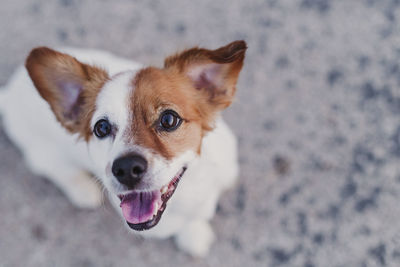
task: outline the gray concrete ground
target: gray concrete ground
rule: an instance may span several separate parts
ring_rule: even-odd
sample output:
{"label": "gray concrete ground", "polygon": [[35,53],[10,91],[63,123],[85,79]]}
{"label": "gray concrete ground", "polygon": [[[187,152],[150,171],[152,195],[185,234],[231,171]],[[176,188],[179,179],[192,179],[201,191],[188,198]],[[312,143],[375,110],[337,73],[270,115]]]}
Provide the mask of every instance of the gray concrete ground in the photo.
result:
{"label": "gray concrete ground", "polygon": [[309,266],[400,266],[400,108],[400,0],[377,0],[225,1],[164,1],[92,0],[26,1],[2,0],[0,10],[0,84],[4,84],[14,69],[22,62],[30,49],[36,45],[93,47],[105,49],[142,62],[161,65],[163,57],[182,48],[198,45],[215,48],[236,39],[246,39],[250,48],[238,87],[237,102],[224,115],[240,139],[241,178],[237,187],[224,194],[212,223],[218,239],[207,259],[195,259],[177,251],[172,240],[146,240],[127,234],[109,204],[93,212],[80,211],[74,208],[53,184],[32,175],[21,160],[21,155],[0,130],[0,266]]}

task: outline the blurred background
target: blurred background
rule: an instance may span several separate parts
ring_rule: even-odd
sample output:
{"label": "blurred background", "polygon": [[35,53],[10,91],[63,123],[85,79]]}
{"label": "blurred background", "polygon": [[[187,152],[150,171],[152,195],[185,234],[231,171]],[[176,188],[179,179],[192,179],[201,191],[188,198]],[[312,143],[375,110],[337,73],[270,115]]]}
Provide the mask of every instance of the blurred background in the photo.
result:
{"label": "blurred background", "polygon": [[107,203],[100,209],[89,212],[75,209],[54,185],[31,174],[23,162],[21,154],[10,142],[0,127],[0,266],[274,266],[400,266],[400,64],[400,0],[326,0],[202,1],[56,0],[2,0],[0,10],[0,86],[5,84],[15,68],[23,62],[30,49],[38,45],[100,48],[146,64],[161,65],[165,56],[193,45],[216,48],[238,39],[246,39],[249,49],[238,85],[237,100],[224,116],[239,138],[241,175],[237,186],[223,195],[212,223],[217,238],[207,259],[196,259],[177,251],[172,240],[150,240],[127,234],[115,212]]}

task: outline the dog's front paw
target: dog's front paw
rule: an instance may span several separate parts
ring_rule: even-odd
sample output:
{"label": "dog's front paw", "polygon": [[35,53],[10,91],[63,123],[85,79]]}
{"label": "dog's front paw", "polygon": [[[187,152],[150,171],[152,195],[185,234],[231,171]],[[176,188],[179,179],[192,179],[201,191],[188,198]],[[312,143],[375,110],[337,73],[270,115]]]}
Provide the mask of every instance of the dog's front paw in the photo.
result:
{"label": "dog's front paw", "polygon": [[64,185],[62,188],[72,203],[77,207],[83,209],[92,209],[96,208],[100,206],[102,202],[102,192],[99,185],[95,182],[93,178],[86,173],[83,172],[71,178],[71,183],[66,186]]}
{"label": "dog's front paw", "polygon": [[211,227],[207,221],[193,221],[184,227],[176,236],[176,243],[178,248],[194,256],[199,257],[204,257],[208,254],[210,247],[214,240],[214,235]]}

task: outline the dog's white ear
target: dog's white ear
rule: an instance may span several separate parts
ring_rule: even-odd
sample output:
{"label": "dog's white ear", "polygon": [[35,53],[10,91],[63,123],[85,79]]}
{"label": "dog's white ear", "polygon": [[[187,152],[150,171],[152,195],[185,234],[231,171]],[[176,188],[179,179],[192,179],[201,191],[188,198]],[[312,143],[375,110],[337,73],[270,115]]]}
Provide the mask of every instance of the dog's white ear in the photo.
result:
{"label": "dog's white ear", "polygon": [[107,72],[97,67],[81,63],[73,57],[69,55],[61,53],[45,47],[40,47],[32,50],[27,59],[25,65],[32,80],[39,93],[49,104],[59,122],[68,130],[73,133],[82,131],[88,116],[94,108],[95,99],[99,90],[107,80],[108,76]]}
{"label": "dog's white ear", "polygon": [[212,104],[219,109],[227,108],[233,100],[236,89],[236,85],[239,73],[242,67],[247,47],[245,41],[236,41],[215,50],[210,50],[199,48],[193,48],[167,58],[164,64],[165,68],[178,68],[179,71],[189,77],[193,85],[196,89],[204,91]]}

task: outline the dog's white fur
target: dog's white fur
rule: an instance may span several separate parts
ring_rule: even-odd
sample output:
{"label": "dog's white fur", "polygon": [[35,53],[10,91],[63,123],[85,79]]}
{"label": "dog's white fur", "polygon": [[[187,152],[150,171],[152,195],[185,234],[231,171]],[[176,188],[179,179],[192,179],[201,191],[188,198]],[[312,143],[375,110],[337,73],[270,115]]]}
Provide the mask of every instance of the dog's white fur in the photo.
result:
{"label": "dog's white fur", "polygon": [[[24,67],[19,67],[0,94],[0,108],[5,132],[23,153],[24,157],[33,173],[46,177],[58,185],[75,205],[82,208],[92,208],[101,204],[102,191],[97,182],[88,173],[94,174],[102,183],[110,194],[110,198],[118,213],[122,216],[119,206],[120,202],[116,194],[123,191],[120,185],[104,172],[105,166],[124,152],[134,150],[146,155],[152,152],[133,144],[128,146],[122,140],[123,130],[115,137],[115,141],[92,138],[90,142],[79,141],[76,135],[69,134],[56,120],[47,103],[40,97]],[[200,156],[190,150],[169,162],[152,155],[154,169],[149,170],[148,179],[153,179],[151,184],[159,188],[168,183],[184,164],[189,164],[189,168],[183,177],[175,193],[169,201],[166,209],[158,225],[147,231],[141,232],[142,235],[163,238],[174,236],[178,247],[192,255],[205,256],[213,240],[213,233],[208,221],[214,214],[218,198],[221,192],[233,184],[238,174],[236,139],[222,119],[217,118],[216,127],[204,137]],[[127,100],[132,88],[128,86],[128,81],[141,66],[137,63],[120,58],[106,52],[94,50],[64,49],[63,51],[75,57],[82,62],[96,65],[106,68],[111,76],[123,72],[104,85],[97,99],[97,109],[92,118],[92,127],[99,118],[106,116],[121,129],[128,127],[129,114]]]}

